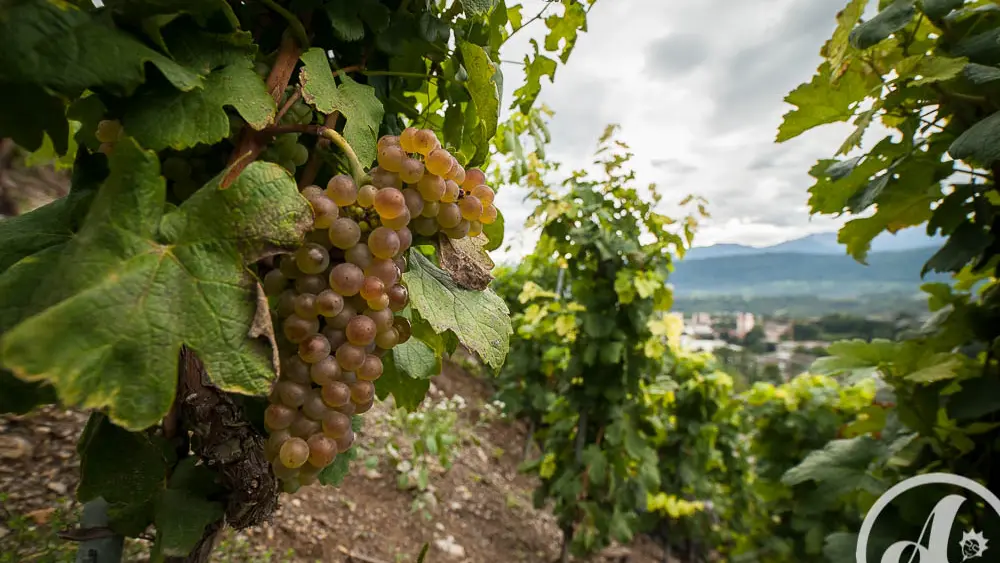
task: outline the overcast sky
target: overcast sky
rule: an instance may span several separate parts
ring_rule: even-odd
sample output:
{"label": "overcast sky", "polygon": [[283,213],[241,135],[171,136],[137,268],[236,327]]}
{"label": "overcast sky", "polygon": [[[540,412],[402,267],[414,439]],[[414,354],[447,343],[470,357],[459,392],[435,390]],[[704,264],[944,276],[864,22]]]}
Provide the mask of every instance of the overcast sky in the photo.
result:
{"label": "overcast sky", "polygon": [[[818,52],[835,27],[835,14],[846,4],[846,0],[599,0],[589,14],[588,32],[581,35],[568,64],[558,68],[554,84],[544,79],[540,100],[554,110],[548,156],[574,169],[588,164],[598,136],[608,122],[622,125],[620,138],[631,145],[640,183],[657,182],[672,203],[693,192],[709,199],[711,218],[697,235],[696,246],[730,241],[757,246],[773,244],[816,232],[837,230],[839,221],[808,215],[806,190],[812,184],[807,172],[817,159],[831,157],[851,128],[843,123],[813,131],[778,146],[773,141],[782,116],[790,107],[782,101],[787,92],[811,77],[820,60]],[[522,228],[530,209],[523,202],[524,190],[505,187],[497,197],[506,218],[510,252],[496,252],[497,262],[515,259],[531,250],[536,238]],[[522,60],[531,37],[542,37],[547,30],[540,23],[529,33],[518,34],[504,47],[503,60]],[[513,90],[522,82],[521,65],[505,63],[504,105],[509,105]],[[525,0],[525,20],[545,5],[540,0]]]}

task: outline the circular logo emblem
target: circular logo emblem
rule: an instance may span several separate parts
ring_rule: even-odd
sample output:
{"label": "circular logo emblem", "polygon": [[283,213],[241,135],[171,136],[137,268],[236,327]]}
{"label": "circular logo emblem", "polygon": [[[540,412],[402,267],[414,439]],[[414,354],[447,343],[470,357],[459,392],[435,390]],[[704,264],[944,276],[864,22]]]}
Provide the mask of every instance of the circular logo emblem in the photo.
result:
{"label": "circular logo emblem", "polygon": [[[969,498],[958,493],[942,497],[927,516],[920,535],[916,541],[900,540],[889,546],[878,561],[871,563],[901,563],[918,560],[922,563],[959,563],[982,557],[988,547],[989,539],[974,529],[965,531],[957,543],[962,549],[962,561],[949,561],[947,552],[951,541],[950,534],[960,508]],[[856,563],[868,563],[867,556],[869,537],[880,514],[892,501],[907,491],[926,485],[950,485],[962,488],[981,499],[1000,517],[1000,499],[984,486],[968,478],[946,473],[932,473],[917,476],[904,480],[891,488],[878,499],[866,515],[859,533],[856,554]],[[908,558],[904,556],[904,552],[911,554]],[[913,557],[919,554],[919,559]]]}

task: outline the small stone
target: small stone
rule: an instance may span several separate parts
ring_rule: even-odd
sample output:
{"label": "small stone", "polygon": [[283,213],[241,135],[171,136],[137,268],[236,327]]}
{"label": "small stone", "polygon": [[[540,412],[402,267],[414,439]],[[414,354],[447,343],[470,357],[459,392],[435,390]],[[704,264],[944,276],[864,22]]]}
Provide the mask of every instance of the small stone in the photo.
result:
{"label": "small stone", "polygon": [[47,524],[55,510],[52,506],[48,508],[40,509],[26,513],[25,516],[33,520],[38,525],[43,525]]}
{"label": "small stone", "polygon": [[455,542],[453,536],[449,535],[447,538],[434,540],[434,543],[436,547],[447,555],[460,559],[464,558],[466,554],[465,548]]}
{"label": "small stone", "polygon": [[23,437],[19,436],[11,436],[0,436],[0,458],[11,459],[18,459],[30,456],[34,449],[30,441]]}
{"label": "small stone", "polygon": [[471,500],[473,495],[466,486],[462,485],[456,488],[456,491],[460,496],[463,500],[467,501]]}
{"label": "small stone", "polygon": [[66,494],[68,488],[66,484],[56,481],[47,483],[47,488],[57,494],[62,495]]}
{"label": "small stone", "polygon": [[8,529],[2,526],[0,526],[0,539],[4,538],[6,536],[10,533]]}
{"label": "small stone", "polygon": [[444,531],[445,530],[445,526],[441,522],[437,522],[435,525],[435,528],[440,531]]}
{"label": "small stone", "polygon": [[292,499],[291,502],[292,506],[299,507],[301,507],[301,502],[299,499],[295,498],[296,499]]}
{"label": "small stone", "polygon": [[461,510],[462,506],[462,504],[454,501],[449,504],[449,506],[451,510],[456,511]]}

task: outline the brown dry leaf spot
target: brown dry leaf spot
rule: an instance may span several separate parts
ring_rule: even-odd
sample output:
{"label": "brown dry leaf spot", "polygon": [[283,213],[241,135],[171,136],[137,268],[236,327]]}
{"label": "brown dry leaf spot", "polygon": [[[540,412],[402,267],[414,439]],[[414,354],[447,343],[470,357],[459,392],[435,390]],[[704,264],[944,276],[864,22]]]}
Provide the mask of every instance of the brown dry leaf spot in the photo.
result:
{"label": "brown dry leaf spot", "polygon": [[261,284],[257,281],[256,285],[256,309],[253,322],[248,333],[249,338],[266,338],[272,352],[272,361],[276,375],[280,375],[280,357],[270,312],[268,300]]}
{"label": "brown dry leaf spot", "polygon": [[464,288],[480,291],[485,290],[493,279],[491,272],[495,264],[483,248],[487,243],[486,237],[481,234],[475,237],[470,237],[454,240],[442,235],[440,239],[439,259],[442,269],[446,271],[458,285]]}

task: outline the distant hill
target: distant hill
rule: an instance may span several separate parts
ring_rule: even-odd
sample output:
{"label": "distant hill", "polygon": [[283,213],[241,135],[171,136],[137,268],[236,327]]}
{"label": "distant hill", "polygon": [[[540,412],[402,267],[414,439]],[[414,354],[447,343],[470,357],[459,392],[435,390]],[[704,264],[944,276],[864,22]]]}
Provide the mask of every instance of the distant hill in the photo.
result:
{"label": "distant hill", "polygon": [[[830,232],[814,234],[766,247],[756,247],[727,243],[691,249],[685,257],[686,261],[720,257],[754,255],[777,253],[793,253],[835,255],[844,255],[845,247],[837,242],[837,233]],[[939,237],[933,238],[927,236],[923,226],[899,231],[894,235],[886,233],[876,238],[872,244],[872,252],[884,252],[901,251],[940,246],[944,241]]]}
{"label": "distant hill", "polygon": [[916,293],[923,282],[947,279],[942,274],[930,274],[922,281],[919,275],[923,265],[936,250],[933,246],[908,250],[889,252],[871,252],[868,257],[869,266],[862,265],[843,253],[812,253],[772,251],[681,260],[669,278],[678,295],[694,296],[703,295],[728,295],[761,296],[816,294],[831,296],[845,296],[902,291]]}

